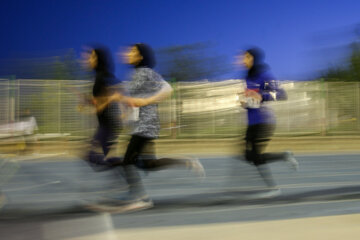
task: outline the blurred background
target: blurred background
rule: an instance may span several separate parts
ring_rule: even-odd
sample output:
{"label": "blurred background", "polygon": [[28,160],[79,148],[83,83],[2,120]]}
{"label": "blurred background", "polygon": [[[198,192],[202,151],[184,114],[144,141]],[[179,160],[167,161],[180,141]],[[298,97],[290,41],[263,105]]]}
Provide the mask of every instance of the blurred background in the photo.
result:
{"label": "blurred background", "polygon": [[[13,239],[103,239],[106,232],[107,239],[145,239],[155,236],[159,239],[236,239],[240,236],[250,236],[246,239],[297,239],[320,237],[327,239],[355,239],[359,236],[360,162],[360,21],[359,16],[360,2],[355,0],[330,1],[324,0],[284,1],[280,0],[226,1],[155,0],[151,1],[131,0],[88,1],[4,0],[0,8],[0,191],[0,235]],[[81,160],[96,129],[97,123],[94,109],[84,101],[91,93],[94,80],[93,72],[84,67],[82,54],[86,47],[101,44],[109,47],[115,60],[116,76],[126,86],[129,80],[129,67],[121,62],[118,54],[128,46],[140,42],[148,43],[155,51],[157,63],[155,68],[174,89],[172,96],[158,104],[161,126],[160,138],[155,141],[158,155],[176,154],[199,157],[207,171],[207,179],[201,183],[190,174],[175,170],[153,174],[141,173],[147,188],[155,203],[155,207],[147,211],[124,215],[91,213],[83,208],[85,202],[126,191],[120,172],[94,172]],[[272,198],[259,198],[255,195],[264,187],[253,167],[235,157],[241,154],[247,121],[246,111],[239,106],[245,87],[245,70],[235,64],[236,56],[253,45],[262,48],[266,53],[265,61],[288,95],[288,100],[266,103],[275,111],[277,127],[268,151],[293,150],[300,163],[299,173],[290,173],[280,164],[272,165],[273,174],[283,195]],[[119,137],[118,154],[123,156],[132,127],[125,125]]]}
{"label": "blurred background", "polygon": [[[24,121],[25,115],[36,120],[36,125],[31,134],[35,134],[38,143],[54,140],[71,141],[82,141],[91,137],[97,125],[93,109],[89,106],[83,103],[85,96],[90,94],[93,82],[91,73],[81,65],[81,59],[73,56],[71,50],[66,55],[54,57],[9,62],[15,72],[20,71],[20,75],[28,75],[36,77],[24,79],[11,75],[0,80],[0,104],[1,114],[0,118],[2,143],[9,144],[8,137],[13,137],[11,143],[16,144],[16,138],[26,134],[26,128],[17,129],[15,123]],[[244,134],[246,123],[246,111],[239,106],[239,99],[244,91],[244,80],[240,78],[211,80],[230,70],[228,66],[224,66],[223,62],[216,63],[218,56],[206,54],[213,46],[208,43],[196,43],[189,45],[169,47],[157,50],[159,68],[165,79],[170,82],[174,90],[172,97],[161,103],[159,110],[162,126],[161,139],[213,139],[236,138]],[[267,103],[276,111],[277,123],[276,137],[315,136],[336,136],[358,135],[360,131],[360,81],[360,55],[359,44],[356,40],[343,49],[349,52],[343,60],[315,74],[313,80],[301,81],[290,79],[280,79],[282,86],[288,94],[289,100]],[[120,138],[126,140],[130,129],[124,129]]]}

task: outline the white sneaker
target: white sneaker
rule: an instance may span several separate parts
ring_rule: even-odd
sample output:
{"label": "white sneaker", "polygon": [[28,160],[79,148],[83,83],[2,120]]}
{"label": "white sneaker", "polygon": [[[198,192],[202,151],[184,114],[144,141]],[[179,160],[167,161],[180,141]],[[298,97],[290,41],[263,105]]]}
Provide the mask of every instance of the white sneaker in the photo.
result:
{"label": "white sneaker", "polygon": [[268,191],[259,193],[252,195],[253,197],[258,198],[271,198],[276,197],[281,195],[281,189],[277,188],[276,189],[272,189]]}
{"label": "white sneaker", "polygon": [[125,212],[131,212],[143,210],[151,208],[155,205],[153,203],[151,199],[147,200],[142,200],[136,201],[127,205],[120,207],[119,208],[117,212],[116,210],[114,211],[115,213],[118,212],[118,213]]}
{"label": "white sneaker", "polygon": [[145,199],[143,200],[138,200],[130,202],[125,204],[117,202],[110,202],[98,204],[90,204],[85,207],[89,209],[89,210],[99,212],[106,212],[114,214],[119,213],[124,213],[138,211],[147,209],[153,207],[153,203],[151,199]]}
{"label": "white sneaker", "polygon": [[287,161],[291,166],[291,167],[294,171],[298,171],[299,165],[298,161],[295,158],[292,152],[290,151],[286,151],[285,154],[286,154],[285,161]]}
{"label": "white sneaker", "polygon": [[200,161],[197,158],[189,160],[189,168],[193,171],[201,178],[205,178],[206,176],[206,174],[203,166]]}

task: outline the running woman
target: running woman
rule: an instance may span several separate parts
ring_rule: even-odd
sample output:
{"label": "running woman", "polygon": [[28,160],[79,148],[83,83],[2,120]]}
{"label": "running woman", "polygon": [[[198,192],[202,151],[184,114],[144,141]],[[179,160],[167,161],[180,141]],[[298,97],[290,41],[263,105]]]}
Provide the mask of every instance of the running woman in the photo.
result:
{"label": "running woman", "polygon": [[106,170],[110,168],[109,161],[119,161],[120,157],[116,157],[116,145],[118,136],[122,128],[121,113],[118,101],[115,103],[111,97],[115,92],[116,87],[121,83],[114,75],[114,63],[109,50],[106,47],[100,46],[92,49],[86,55],[87,62],[89,66],[95,73],[95,80],[92,91],[92,96],[91,103],[95,106],[98,123],[98,126],[95,134],[91,142],[91,148],[87,155],[86,159],[95,171]]}
{"label": "running woman", "polygon": [[155,57],[151,48],[143,43],[133,45],[126,49],[123,55],[125,63],[132,65],[134,69],[132,73],[127,92],[129,92],[130,98],[117,94],[117,100],[125,102],[134,107],[135,119],[135,126],[123,160],[120,164],[123,166],[125,179],[128,185],[129,193],[129,204],[118,208],[119,212],[126,211],[145,209],[153,206],[153,203],[146,193],[142,184],[137,168],[152,170],[157,170],[172,167],[182,166],[196,171],[200,176],[204,176],[204,169],[200,162],[196,159],[174,159],[170,158],[154,159],[156,158],[143,160],[139,165],[139,156],[143,153],[145,146],[153,147],[153,140],[159,137],[160,125],[158,110],[158,103],[172,94],[172,87],[157,73],[152,69],[155,65]]}
{"label": "running woman", "polygon": [[245,100],[241,101],[241,106],[247,110],[248,122],[245,139],[245,159],[250,163],[256,166],[259,173],[269,189],[268,194],[276,195],[280,193],[280,189],[278,189],[272,177],[270,170],[266,163],[277,161],[285,161],[289,162],[295,171],[298,167],[298,163],[291,152],[271,153],[264,153],[265,149],[271,138],[274,132],[276,124],[275,116],[271,109],[265,106],[265,102],[270,101],[287,100],[287,93],[280,87],[278,83],[269,71],[269,67],[264,62],[264,54],[262,50],[258,48],[250,48],[242,55],[238,56],[238,63],[244,66],[247,70],[245,96]]}

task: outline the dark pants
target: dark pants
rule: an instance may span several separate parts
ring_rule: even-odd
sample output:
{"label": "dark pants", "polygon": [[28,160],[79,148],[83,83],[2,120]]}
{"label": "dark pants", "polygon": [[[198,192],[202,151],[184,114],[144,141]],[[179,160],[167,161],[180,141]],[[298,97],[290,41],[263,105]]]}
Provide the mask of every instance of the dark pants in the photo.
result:
{"label": "dark pants", "polygon": [[170,166],[177,165],[184,165],[185,161],[182,159],[165,158],[157,159],[155,153],[155,149],[154,143],[152,138],[147,138],[142,136],[134,135],[131,138],[126,151],[123,162],[123,165],[135,165],[139,168],[149,170],[159,170]]}
{"label": "dark pants", "polygon": [[273,134],[275,129],[275,125],[271,124],[258,124],[254,125],[249,125],[247,129],[245,138],[246,144],[245,153],[245,157],[247,161],[257,166],[276,161],[283,160],[285,159],[285,153],[264,153],[265,149],[269,142]]}
{"label": "dark pants", "polygon": [[89,151],[88,158],[90,162],[95,164],[102,165],[107,165],[111,162],[114,162],[121,161],[121,158],[114,156],[108,156],[109,153],[116,150],[117,137],[119,137],[115,134],[114,134],[112,130],[107,128],[103,126],[99,126],[91,142],[91,150]]}
{"label": "dark pants", "polygon": [[[119,107],[115,104],[111,104],[102,112],[97,114],[99,125],[93,138],[91,142],[91,149],[88,154],[88,159],[90,163],[100,166],[104,166],[111,165],[112,162],[120,162],[121,158],[116,155],[116,147],[118,136],[122,127],[121,125],[120,112]],[[100,168],[96,170],[100,170]]]}
{"label": "dark pants", "polygon": [[[147,170],[158,170],[172,166],[181,165],[186,166],[187,162],[186,160],[178,159],[172,159],[168,158],[156,159],[155,154],[154,148],[153,139],[135,135],[134,134],[131,138],[126,151],[123,162],[124,173],[125,179],[129,186],[129,191],[130,195],[137,198],[145,195],[145,192],[141,182],[141,178],[139,174],[135,167]],[[146,146],[148,152],[144,152]],[[142,159],[138,158],[142,155]]]}

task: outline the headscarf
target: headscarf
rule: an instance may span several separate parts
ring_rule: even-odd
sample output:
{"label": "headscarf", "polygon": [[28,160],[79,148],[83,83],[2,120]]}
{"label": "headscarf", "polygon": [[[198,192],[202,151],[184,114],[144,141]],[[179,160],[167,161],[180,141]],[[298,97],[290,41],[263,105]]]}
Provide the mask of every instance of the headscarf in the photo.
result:
{"label": "headscarf", "polygon": [[268,65],[264,63],[265,55],[265,53],[259,48],[256,47],[246,50],[247,54],[248,52],[253,58],[253,65],[249,70],[248,68],[247,78],[252,78],[257,76],[268,69]]}
{"label": "headscarf", "polygon": [[151,68],[155,67],[156,63],[155,59],[155,55],[151,47],[146,44],[143,43],[139,43],[134,45],[138,50],[143,59],[134,67],[146,67]]}

